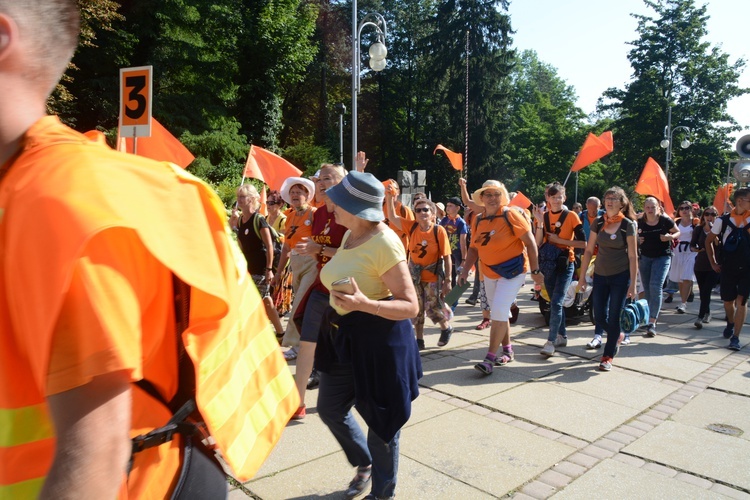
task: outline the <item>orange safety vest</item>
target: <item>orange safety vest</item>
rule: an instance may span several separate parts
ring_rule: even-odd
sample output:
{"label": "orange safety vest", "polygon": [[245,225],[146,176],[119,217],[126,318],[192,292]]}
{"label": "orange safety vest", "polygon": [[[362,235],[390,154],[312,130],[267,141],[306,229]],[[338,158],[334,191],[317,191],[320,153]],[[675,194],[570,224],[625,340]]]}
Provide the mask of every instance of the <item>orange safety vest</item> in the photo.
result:
{"label": "orange safety vest", "polygon": [[[268,455],[300,401],[293,378],[280,353],[261,299],[247,272],[243,255],[231,238],[224,207],[214,192],[203,182],[174,165],[115,152],[62,125],[56,117],[44,117],[30,128],[0,188],[0,498],[36,498],[52,461],[55,439],[44,396],[45,379],[52,334],[79,252],[93,236],[108,228],[119,227],[136,230],[145,250],[191,287],[191,321],[182,338],[196,369],[196,402],[217,445],[239,481],[249,480]],[[177,441],[143,452],[152,458],[137,458],[128,486],[131,497],[153,497],[146,479],[166,483],[152,461],[166,461],[177,452]],[[134,385],[132,435],[141,433],[144,396]],[[29,353],[19,347],[18,335],[33,335],[39,352]],[[35,272],[35,263],[44,262],[45,273]],[[158,426],[167,421],[157,410]],[[138,370],[133,370],[133,382],[142,377]]]}

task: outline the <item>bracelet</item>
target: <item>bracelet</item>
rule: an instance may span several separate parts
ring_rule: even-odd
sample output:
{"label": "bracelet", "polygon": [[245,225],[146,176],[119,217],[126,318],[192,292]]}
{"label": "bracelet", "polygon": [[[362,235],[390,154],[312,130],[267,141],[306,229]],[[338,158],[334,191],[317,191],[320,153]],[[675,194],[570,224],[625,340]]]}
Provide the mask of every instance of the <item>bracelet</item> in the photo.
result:
{"label": "bracelet", "polygon": [[324,244],[322,245],[321,246],[321,250],[320,248],[319,254],[318,254],[321,259],[325,257],[324,254],[325,248],[326,250],[326,245]]}
{"label": "bracelet", "polygon": [[272,272],[275,270],[271,267],[266,267],[265,270],[268,271]]}
{"label": "bracelet", "polygon": [[374,314],[375,315],[377,316],[379,314],[380,306],[381,305],[380,301],[377,301],[377,306],[376,310]]}

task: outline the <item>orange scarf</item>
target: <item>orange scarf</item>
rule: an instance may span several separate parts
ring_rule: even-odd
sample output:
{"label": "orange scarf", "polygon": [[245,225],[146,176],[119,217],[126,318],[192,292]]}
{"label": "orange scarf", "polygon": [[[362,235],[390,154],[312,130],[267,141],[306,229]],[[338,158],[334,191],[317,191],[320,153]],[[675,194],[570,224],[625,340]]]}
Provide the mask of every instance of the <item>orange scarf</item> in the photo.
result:
{"label": "orange scarf", "polygon": [[609,216],[605,211],[604,217],[605,223],[608,224],[620,223],[625,217],[623,213],[620,212],[614,216]]}
{"label": "orange scarf", "polygon": [[734,221],[735,225],[741,224],[750,214],[746,211],[741,214],[737,214],[737,209],[736,207],[731,210],[730,214],[730,218]]}

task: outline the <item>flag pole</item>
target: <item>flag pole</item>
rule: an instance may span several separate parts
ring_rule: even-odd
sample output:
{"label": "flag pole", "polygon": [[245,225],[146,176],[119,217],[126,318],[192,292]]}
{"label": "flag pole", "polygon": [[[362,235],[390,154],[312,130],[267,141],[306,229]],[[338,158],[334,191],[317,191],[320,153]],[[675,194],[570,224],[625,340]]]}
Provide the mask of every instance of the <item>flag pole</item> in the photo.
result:
{"label": "flag pole", "polygon": [[563,184],[563,186],[564,188],[566,184],[569,179],[570,175],[572,172],[572,168],[568,173],[566,178]]}
{"label": "flag pole", "polygon": [[468,180],[468,156],[469,144],[468,140],[469,128],[469,30],[467,30],[465,43],[466,63],[465,88],[465,140],[464,163],[464,178]]}

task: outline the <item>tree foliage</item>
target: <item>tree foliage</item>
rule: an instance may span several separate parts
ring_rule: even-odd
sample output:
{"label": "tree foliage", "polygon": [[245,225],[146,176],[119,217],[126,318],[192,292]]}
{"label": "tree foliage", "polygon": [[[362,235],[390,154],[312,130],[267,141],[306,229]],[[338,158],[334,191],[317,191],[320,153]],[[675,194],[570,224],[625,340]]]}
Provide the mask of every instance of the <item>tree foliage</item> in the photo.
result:
{"label": "tree foliage", "polygon": [[[663,138],[670,105],[672,109],[672,127],[683,125],[691,128],[693,145],[685,151],[673,144],[669,176],[672,198],[708,201],[714,192],[707,192],[707,184],[717,186],[727,159],[726,152],[730,149],[729,134],[740,129],[727,111],[728,101],[749,91],[739,87],[738,80],[745,63],[741,58],[731,63],[727,54],[706,42],[706,6],[696,7],[693,0],[644,0],[654,12],[654,16],[636,15],[639,38],[631,43],[633,47],[628,56],[633,70],[633,79],[622,89],[608,89],[599,104],[599,109],[609,113],[613,119],[616,139],[615,158],[620,166],[623,185],[634,185],[648,157],[653,157],[665,168],[665,152],[659,144]],[[672,142],[680,143],[679,130]]]}

